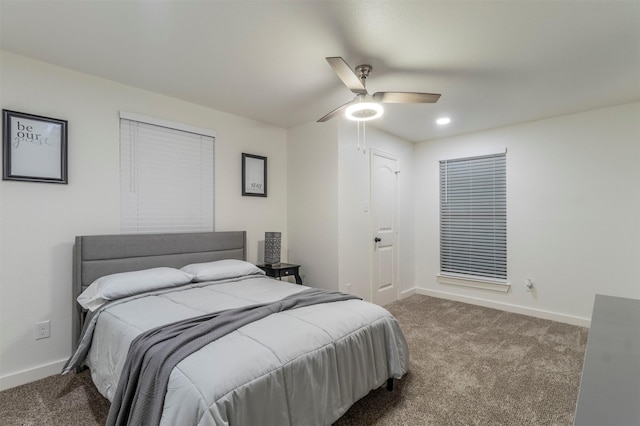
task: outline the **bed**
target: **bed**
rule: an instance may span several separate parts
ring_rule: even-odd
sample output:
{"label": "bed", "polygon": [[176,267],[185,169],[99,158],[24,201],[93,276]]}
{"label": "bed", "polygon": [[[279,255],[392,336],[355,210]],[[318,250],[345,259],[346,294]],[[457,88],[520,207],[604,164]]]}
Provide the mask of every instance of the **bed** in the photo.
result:
{"label": "bed", "polygon": [[[273,313],[228,332],[182,359],[170,371],[159,415],[159,423],[165,425],[187,424],[210,425],[240,424],[283,425],[324,425],[334,423],[352,404],[372,390],[401,378],[408,371],[408,347],[397,320],[383,308],[357,299],[341,300],[333,302],[312,304]],[[246,233],[239,231],[191,233],[85,236],[76,237],[74,249],[74,346],[78,347],[65,367],[65,373],[81,365],[88,367],[98,390],[113,403],[123,371],[130,372],[125,363],[130,346],[145,332],[164,329],[193,317],[197,318],[276,304],[315,291],[308,287],[266,277],[259,269],[246,261]],[[97,282],[115,276],[136,274],[158,269],[171,269],[176,275],[181,269],[190,273],[188,282],[131,293],[101,301],[97,306],[90,306],[90,314],[76,303],[78,296],[89,294]]]}

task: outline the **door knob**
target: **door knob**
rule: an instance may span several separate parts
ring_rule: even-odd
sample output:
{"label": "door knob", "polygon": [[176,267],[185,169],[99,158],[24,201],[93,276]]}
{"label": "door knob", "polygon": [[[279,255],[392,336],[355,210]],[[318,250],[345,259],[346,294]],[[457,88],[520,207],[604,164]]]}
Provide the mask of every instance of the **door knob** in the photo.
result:
{"label": "door knob", "polygon": [[375,237],[374,239],[374,243],[375,242],[377,243],[381,241],[381,238],[377,237]]}

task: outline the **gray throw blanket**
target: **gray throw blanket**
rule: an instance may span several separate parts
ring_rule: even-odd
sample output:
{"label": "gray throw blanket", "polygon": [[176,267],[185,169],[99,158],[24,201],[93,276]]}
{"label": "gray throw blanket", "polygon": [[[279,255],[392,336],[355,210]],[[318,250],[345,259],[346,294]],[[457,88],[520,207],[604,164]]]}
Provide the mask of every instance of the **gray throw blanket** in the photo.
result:
{"label": "gray throw blanket", "polygon": [[355,296],[313,288],[292,295],[276,302],[254,305],[207,314],[159,327],[143,333],[132,341],[116,392],[111,405],[106,425],[158,425],[161,419],[169,378],[172,370],[183,359],[212,342],[245,325],[277,312],[316,304],[333,302],[359,298]]}

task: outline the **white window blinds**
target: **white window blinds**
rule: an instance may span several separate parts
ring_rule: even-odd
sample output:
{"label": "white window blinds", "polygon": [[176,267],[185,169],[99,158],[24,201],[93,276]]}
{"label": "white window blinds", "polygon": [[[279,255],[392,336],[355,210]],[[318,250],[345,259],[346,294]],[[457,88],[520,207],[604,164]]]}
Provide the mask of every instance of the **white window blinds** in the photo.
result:
{"label": "white window blinds", "polygon": [[472,278],[506,280],[507,276],[506,227],[506,153],[495,155],[440,161],[440,238],[441,274]]}
{"label": "white window blinds", "polygon": [[214,231],[214,141],[213,137],[157,125],[121,118],[120,123],[121,215],[121,233]]}

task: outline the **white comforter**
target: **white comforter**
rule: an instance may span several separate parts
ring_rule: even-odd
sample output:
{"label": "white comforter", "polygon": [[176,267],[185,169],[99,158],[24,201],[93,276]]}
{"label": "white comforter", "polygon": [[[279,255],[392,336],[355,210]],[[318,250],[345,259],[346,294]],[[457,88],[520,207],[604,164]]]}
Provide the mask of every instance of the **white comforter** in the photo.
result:
{"label": "white comforter", "polygon": [[[401,378],[408,370],[408,351],[405,339],[395,318],[382,308],[359,299],[311,306],[282,312],[245,326],[213,342],[180,362],[172,372],[165,400],[162,425],[317,425],[330,424],[344,414],[353,403],[384,383],[390,377]],[[86,360],[97,388],[109,400],[113,398],[130,342],[145,330],[204,313],[277,300],[308,288],[259,276],[254,276],[226,282],[182,287],[174,291],[148,295],[108,307],[99,314],[92,343]]]}

